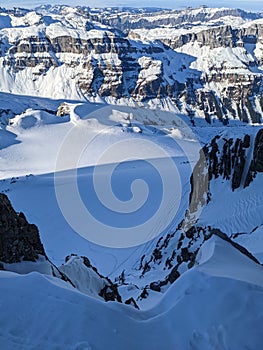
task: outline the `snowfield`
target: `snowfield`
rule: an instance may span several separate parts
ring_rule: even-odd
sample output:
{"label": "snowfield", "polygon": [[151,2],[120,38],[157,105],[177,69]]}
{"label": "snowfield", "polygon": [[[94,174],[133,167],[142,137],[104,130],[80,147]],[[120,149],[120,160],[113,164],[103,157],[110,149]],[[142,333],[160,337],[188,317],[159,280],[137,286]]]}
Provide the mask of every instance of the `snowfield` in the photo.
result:
{"label": "snowfield", "polygon": [[[163,347],[167,349],[259,349],[261,344],[263,313],[262,295],[263,291],[262,267],[256,264],[219,238],[210,239],[200,250],[197,259],[197,266],[185,273],[164,293],[154,293],[139,306],[143,309],[138,311],[128,306],[110,302],[106,304],[96,295],[102,285],[95,275],[79,270],[78,265],[62,265],[66,256],[72,253],[88,256],[92,263],[103,274],[113,279],[125,270],[133,274],[132,280],[136,281],[136,268],[142,255],[151,253],[159,237],[133,247],[120,249],[98,245],[76,233],[62,214],[57,199],[54,184],[54,175],[61,146],[72,130],[76,133],[68,151],[68,161],[57,175],[66,190],[74,180],[70,159],[71,155],[79,152],[77,179],[82,199],[93,215],[111,225],[126,228],[135,224],[135,217],[115,217],[100,206],[95,193],[89,191],[94,169],[99,168],[102,181],[111,174],[116,197],[129,202],[129,191],[135,178],[144,179],[148,185],[150,199],[146,210],[137,220],[146,220],[147,215],[158,208],[159,180],[148,166],[148,161],[157,160],[157,170],[161,171],[163,159],[155,158],[154,145],[161,147],[174,162],[180,175],[182,194],[177,213],[164,232],[174,229],[183,217],[187,208],[190,188],[189,177],[193,166],[198,158],[200,143],[205,143],[211,136],[222,132],[222,128],[211,127],[210,137],[200,128],[195,138],[189,127],[180,117],[168,112],[127,107],[75,102],[71,102],[65,107],[69,114],[59,117],[51,113],[59,107],[60,101],[20,98],[14,100],[13,110],[17,113],[1,131],[2,148],[0,152],[1,170],[0,190],[7,194],[15,207],[25,212],[29,221],[38,224],[42,241],[50,259],[68,273],[81,292],[54,277],[34,272],[24,275],[8,272],[0,272],[0,298],[3,318],[1,322],[0,340],[4,349],[101,349],[105,347],[121,349],[128,346],[129,350],[141,348],[148,349]],[[200,222],[205,225],[212,224],[230,233],[235,233],[241,227],[249,233],[255,223],[260,224],[261,192],[257,190],[261,182],[260,175],[247,190],[234,193],[226,185],[222,196],[217,195],[223,189],[215,183],[212,191],[216,196],[201,213]],[[259,258],[263,255],[259,244],[259,230],[249,235],[239,236],[237,242],[242,243]],[[145,159],[125,161],[111,173],[111,166],[123,160],[123,153],[129,158],[134,140],[143,146],[148,145],[144,151]],[[141,286],[161,276],[162,272],[157,269],[137,283]],[[122,152],[110,152],[105,159],[101,155],[116,144],[122,144]],[[219,217],[216,213],[226,200],[230,205],[223,211]],[[80,152],[80,146],[83,135],[90,141]],[[159,127],[148,126],[147,120],[154,121]],[[7,94],[2,94],[3,104],[7,104]],[[245,216],[253,217],[253,226]],[[14,266],[10,266],[10,270],[21,272]],[[71,207],[72,212],[77,215],[76,208]],[[165,223],[169,215],[161,217]],[[27,108],[27,104],[33,105],[34,109]],[[168,122],[162,126],[164,118]]]}
{"label": "snowfield", "polygon": [[[103,246],[95,245],[74,232],[62,214],[57,199],[54,184],[54,171],[57,171],[56,180],[59,187],[63,187],[66,193],[75,181],[71,157],[77,153],[78,185],[82,199],[93,215],[108,226],[128,228],[143,224],[158,210],[161,199],[162,180],[154,168],[161,173],[168,170],[171,174],[167,177],[168,185],[173,186],[174,181],[179,180],[176,188],[178,200],[169,199],[168,204],[171,208],[176,203],[175,217],[171,217],[170,208],[164,209],[163,215],[158,214],[157,221],[149,228],[160,234],[176,226],[183,217],[187,208],[190,188],[189,181],[191,170],[198,158],[200,145],[191,130],[179,116],[166,112],[118,106],[111,106],[87,103],[69,103],[70,114],[60,117],[50,114],[45,111],[28,109],[10,120],[9,125],[2,132],[2,140],[10,140],[0,151],[1,177],[0,186],[2,191],[8,194],[14,206],[25,212],[29,220],[37,224],[40,230],[41,238],[49,257],[56,263],[61,264],[70,252],[89,256],[95,265],[105,274],[117,273],[119,268],[125,268],[125,263],[134,265],[146,248],[140,244],[140,238],[134,248],[112,250]],[[137,211],[129,208],[127,214],[114,215],[101,206],[98,194],[106,178],[111,179],[116,190],[114,194],[122,203],[129,200],[134,180],[141,179],[148,185],[149,196],[137,193],[137,197],[139,201],[136,205],[138,209],[144,204],[143,211],[129,215],[129,211]],[[64,141],[73,129],[75,134],[69,140],[69,147],[62,158],[63,164],[58,163],[59,152]],[[93,193],[87,185],[92,187],[94,169],[98,174],[99,188]],[[164,119],[169,123],[158,128],[141,124],[150,122],[160,125]],[[58,108],[58,102],[47,100],[50,108]],[[102,203],[106,205],[105,199],[113,210],[112,199],[102,198]],[[132,112],[134,118],[132,122],[135,127],[130,127],[128,119]],[[162,220],[162,230],[158,232],[159,227],[158,220]],[[145,246],[151,248],[155,242],[149,242]],[[15,108],[24,108],[19,101]],[[136,158],[136,152],[140,152],[140,159]],[[80,142],[84,137],[84,148]],[[36,98],[36,102],[41,104],[42,101]],[[103,151],[106,156],[101,158]]]}

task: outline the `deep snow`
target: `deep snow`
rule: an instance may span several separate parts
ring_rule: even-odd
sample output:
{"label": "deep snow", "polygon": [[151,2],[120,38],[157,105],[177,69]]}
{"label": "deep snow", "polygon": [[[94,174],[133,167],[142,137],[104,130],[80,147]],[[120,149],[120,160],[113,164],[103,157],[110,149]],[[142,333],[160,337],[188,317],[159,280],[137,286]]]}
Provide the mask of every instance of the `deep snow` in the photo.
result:
{"label": "deep snow", "polygon": [[[250,276],[262,276],[262,268],[251,262],[218,238],[208,243],[202,249],[202,258],[198,267],[189,271],[173,284],[157,305],[148,311],[138,311],[127,306],[110,302],[106,304],[77,291],[64,282],[55,278],[33,273],[23,276],[8,272],[0,272],[0,281],[1,315],[5,315],[1,320],[0,340],[3,349],[94,349],[153,349],[162,347],[167,350],[182,349],[197,349],[201,350],[220,349],[260,349],[262,344],[263,304],[263,287],[252,283]],[[232,265],[229,276],[225,264],[218,266],[218,261],[224,259],[225,248]],[[245,270],[245,281],[241,281],[236,276]]]}

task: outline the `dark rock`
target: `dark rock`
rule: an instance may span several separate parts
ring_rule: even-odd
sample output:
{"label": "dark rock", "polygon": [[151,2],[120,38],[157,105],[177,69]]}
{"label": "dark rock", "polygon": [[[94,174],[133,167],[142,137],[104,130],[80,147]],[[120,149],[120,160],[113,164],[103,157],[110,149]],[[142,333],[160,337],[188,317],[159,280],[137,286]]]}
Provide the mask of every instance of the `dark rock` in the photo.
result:
{"label": "dark rock", "polygon": [[244,187],[247,187],[253,180],[258,172],[263,172],[263,129],[260,129],[257,134],[255,139],[253,153],[253,158],[250,165],[245,181]]}
{"label": "dark rock", "polygon": [[180,277],[180,273],[177,271],[177,267],[174,267],[168,276],[168,280],[171,284],[175,282],[175,280],[176,280]]}
{"label": "dark rock", "polygon": [[112,284],[108,285],[105,285],[99,293],[99,296],[103,297],[106,302],[109,301],[117,301],[121,303],[122,301],[121,297],[118,291],[118,287],[117,284]]}
{"label": "dark rock", "polygon": [[154,291],[159,292],[161,291],[160,283],[158,282],[151,282],[150,285],[150,289]]}
{"label": "dark rock", "polygon": [[162,257],[162,255],[160,249],[156,248],[155,249],[153,252],[154,261],[160,260]]}
{"label": "dark rock", "polygon": [[187,230],[185,234],[187,238],[193,238],[195,234],[197,231],[196,227],[194,226],[191,227],[191,228]]}
{"label": "dark rock", "polygon": [[245,148],[249,148],[250,146],[250,135],[246,134],[243,141],[243,147]]}
{"label": "dark rock", "polygon": [[144,288],[141,294],[140,295],[141,300],[142,299],[146,299],[147,298],[149,294],[146,287],[144,287]]}
{"label": "dark rock", "polygon": [[190,260],[190,256],[191,256],[188,250],[188,248],[182,248],[181,251],[181,256],[183,261],[186,262]]}
{"label": "dark rock", "polygon": [[136,309],[139,309],[139,307],[133,297],[130,298],[125,301],[125,304],[129,305],[133,305]]}
{"label": "dark rock", "polygon": [[16,214],[9,200],[6,195],[0,193],[0,261],[6,263],[15,263],[23,261],[36,261],[40,255],[47,257],[41,242],[38,229],[35,225],[28,223],[23,213]]}
{"label": "dark rock", "polygon": [[254,147],[253,158],[253,166],[255,171],[259,172],[263,172],[263,129],[260,129],[257,134],[255,141]]}

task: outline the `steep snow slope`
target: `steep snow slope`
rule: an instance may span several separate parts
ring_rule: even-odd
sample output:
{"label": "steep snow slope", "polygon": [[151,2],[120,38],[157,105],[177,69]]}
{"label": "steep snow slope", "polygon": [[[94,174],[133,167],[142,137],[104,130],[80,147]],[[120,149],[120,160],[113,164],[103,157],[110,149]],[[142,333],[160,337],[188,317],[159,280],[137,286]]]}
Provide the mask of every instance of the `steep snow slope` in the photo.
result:
{"label": "steep snow slope", "polygon": [[[246,259],[239,253],[232,252],[234,248],[225,246],[225,243],[218,239],[205,245],[200,254],[199,266],[188,272],[170,288],[158,305],[147,311],[137,311],[125,306],[113,303],[105,304],[75,290],[63,282],[54,278],[33,273],[23,276],[8,272],[0,272],[1,318],[1,344],[6,349],[27,349],[31,348],[52,349],[97,349],[110,348],[149,349],[162,347],[168,350],[176,348],[183,349],[246,349],[244,348],[257,349],[261,347],[262,323],[263,319],[262,308],[262,279],[260,285],[251,284],[251,276],[255,276],[257,280],[262,274],[262,268]],[[229,252],[228,256],[231,261],[230,271],[217,262],[224,260],[224,250]],[[241,266],[243,270],[243,281],[239,280]]]}

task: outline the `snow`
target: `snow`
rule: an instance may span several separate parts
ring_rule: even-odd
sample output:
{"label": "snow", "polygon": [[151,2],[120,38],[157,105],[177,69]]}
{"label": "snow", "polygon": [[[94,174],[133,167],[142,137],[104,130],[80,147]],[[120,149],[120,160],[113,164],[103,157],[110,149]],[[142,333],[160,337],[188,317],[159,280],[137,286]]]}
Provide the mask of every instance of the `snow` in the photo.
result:
{"label": "snow", "polygon": [[75,9],[67,7],[65,13],[61,15],[51,14],[47,16],[38,14],[34,11],[30,11],[23,16],[19,16],[19,17],[12,15],[1,14],[0,25],[0,35],[4,37],[8,37],[11,43],[15,43],[19,40],[30,37],[38,37],[36,36],[44,37],[45,35],[50,38],[56,38],[62,36],[70,36],[73,38],[79,38],[87,40],[94,38],[102,38],[106,34],[111,35],[111,32],[107,30],[107,27],[98,23],[96,25],[96,29],[87,30],[86,26],[88,22],[86,17]]}
{"label": "snow", "polygon": [[203,244],[199,252],[197,258],[198,270],[212,276],[234,279],[259,286],[263,288],[263,267],[255,264],[252,260],[241,253],[237,250],[233,250],[230,244],[216,237],[211,237],[213,238]]}
{"label": "snow", "polygon": [[[6,140],[6,146],[0,149],[1,179],[0,189],[8,194],[14,206],[25,213],[30,221],[38,225],[43,243],[51,260],[60,265],[66,256],[72,253],[88,256],[104,275],[113,274],[127,266],[128,268],[136,262],[145,250],[150,249],[154,242],[153,240],[142,246],[142,238],[135,239],[135,227],[150,218],[150,214],[156,211],[161,200],[159,187],[160,179],[154,167],[161,173],[170,168],[169,174],[163,177],[171,186],[172,191],[168,189],[168,200],[163,208],[163,214],[156,216],[156,220],[149,229],[143,231],[143,240],[149,240],[166,228],[177,225],[183,216],[188,203],[189,187],[188,181],[191,170],[199,156],[198,143],[191,131],[179,116],[169,112],[124,106],[112,106],[90,103],[69,103],[70,116],[59,117],[39,109],[46,105],[48,109],[56,111],[60,102],[40,98],[30,99],[16,97],[13,105],[16,115],[2,132],[2,140]],[[95,216],[107,224],[124,228],[130,225],[131,229],[130,235],[138,247],[117,250],[99,246],[91,243],[93,231],[90,226],[88,241],[77,234],[64,218],[58,205],[54,185],[54,172],[57,166],[57,157],[64,139],[73,129],[75,133],[75,141],[69,143],[66,159],[69,165],[62,163],[62,169],[72,168],[72,159],[69,155],[79,154],[78,165],[78,181],[85,204]],[[118,209],[132,211],[144,204],[144,211],[129,215],[124,213],[115,216],[101,206],[94,192],[87,193],[86,183],[91,183],[94,166],[97,167],[99,184],[97,190],[106,205],[113,209],[113,205]],[[63,188],[69,190],[74,182],[73,172],[69,170],[65,173],[58,173],[57,179]],[[116,199],[104,196],[102,190],[105,178],[112,178]],[[8,101],[9,95],[1,94],[3,102]],[[80,149],[81,139],[85,142],[85,150]],[[140,190],[148,187],[150,196],[147,201],[147,192]],[[177,177],[179,186],[172,186]],[[131,128],[128,119],[133,114]],[[35,110],[27,107],[35,103]],[[144,181],[147,186],[140,184],[137,180]],[[116,167],[111,176],[112,166]],[[156,127],[148,124],[160,124]],[[181,173],[178,179],[177,169]],[[105,157],[100,157],[106,150]],[[115,166],[124,161],[121,166]],[[152,236],[147,235],[152,231]],[[178,199],[174,201],[173,196]]]}
{"label": "snow", "polygon": [[254,61],[254,57],[245,48],[241,47],[236,47],[232,48],[228,47],[221,47],[212,49],[208,46],[201,46],[195,41],[186,44],[180,48],[175,50],[189,55],[196,57],[196,58],[191,65],[190,68],[198,70],[202,72],[208,72],[212,75],[223,69],[225,74],[242,74],[246,75],[248,73],[253,74],[248,68],[248,64]]}
{"label": "snow", "polygon": [[[77,349],[81,348],[90,349],[112,349],[117,348],[122,349],[127,347],[131,350],[141,347],[145,349],[162,347],[168,350],[176,348],[185,349],[209,350],[213,348],[221,348],[240,349],[245,348],[258,349],[261,345],[262,325],[263,317],[262,298],[263,288],[247,282],[241,281],[235,278],[235,274],[240,270],[240,263],[245,269],[246,273],[257,273],[256,264],[248,262],[241,254],[234,254],[231,278],[225,276],[225,265],[217,267],[215,272],[212,258],[224,260],[220,247],[222,242],[217,241],[214,253],[208,261],[184,274],[180,279],[175,282],[157,305],[147,311],[138,311],[127,306],[111,302],[105,303],[79,292],[68,284],[55,278],[39,274],[35,272],[24,276],[9,272],[0,272],[1,324],[1,344],[6,349],[27,349],[31,348],[52,349]],[[221,277],[214,276],[221,270]],[[204,271],[200,271],[204,265]],[[27,301],[30,300],[30,308]]]}
{"label": "snow", "polygon": [[[187,15],[195,16],[201,13],[207,17],[208,23],[189,23],[190,27],[184,28],[184,23],[177,28],[165,27],[158,27],[149,30],[141,29],[134,30],[129,34],[128,38],[132,39],[132,43],[138,51],[131,55],[139,64],[141,68],[136,84],[139,88],[141,83],[156,80],[162,73],[163,81],[173,85],[175,80],[184,84],[188,77],[199,79],[202,73],[208,72],[212,74],[223,69],[225,73],[260,74],[261,70],[249,66],[249,63],[261,60],[262,52],[260,44],[248,51],[244,48],[217,48],[212,50],[207,47],[201,47],[195,42],[184,45],[175,51],[169,50],[162,53],[154,53],[148,56],[143,53],[145,49],[144,42],[148,45],[153,41],[167,39],[172,40],[180,35],[208,29],[219,24],[212,16],[227,9],[203,9],[186,10]],[[95,59],[104,67],[117,67],[121,74],[116,78],[115,84],[121,83],[122,75],[121,61],[116,53],[96,54],[93,49],[86,58],[83,54],[65,53],[47,53],[35,52],[32,57],[40,58],[47,62],[52,62],[51,68],[45,67],[43,62],[32,68],[20,69],[7,69],[6,65],[5,56],[0,58],[1,91],[34,96],[48,97],[56,99],[62,98],[84,100],[83,94],[78,87],[79,79],[92,80],[92,72],[83,68],[83,64]],[[106,36],[110,38],[118,38],[118,34],[108,27],[97,22],[89,22],[88,17],[79,10],[66,6],[57,6],[59,7],[39,9],[39,14],[35,11],[26,12],[21,16],[8,15],[2,12],[0,23],[0,36],[3,43],[4,52],[6,52],[19,42],[28,42],[28,38],[37,37],[54,39],[58,37],[70,37],[84,41],[96,39],[100,40]],[[223,15],[220,19],[220,25],[226,25],[230,23],[234,28],[238,28],[247,22],[252,27],[261,20],[245,20],[238,16],[231,16]],[[176,11],[168,12],[164,11],[155,15],[147,15],[147,20],[154,21],[167,16],[175,17],[182,16],[181,12]],[[24,52],[13,54],[7,54],[19,67],[18,58],[29,56]],[[103,83],[102,88],[108,88],[108,84],[113,84],[110,72]],[[135,20],[139,20],[141,15],[135,14]],[[99,98],[94,95],[94,100]],[[216,92],[219,87],[215,86]],[[135,39],[132,32],[136,34]]]}
{"label": "snow", "polygon": [[[147,42],[148,41],[167,39],[172,40],[182,35],[186,35],[190,33],[198,33],[202,31],[207,30],[214,27],[219,25],[224,26],[230,25],[234,29],[242,27],[246,28],[250,26],[252,21],[247,20],[240,17],[230,15],[226,15],[216,19],[213,19],[213,16],[217,13],[227,9],[222,8],[218,9],[218,8],[213,9],[209,8],[207,11],[208,17],[202,22],[184,22],[179,25],[172,26],[171,24],[159,26],[157,24],[154,28],[148,29],[142,28],[136,29],[132,29],[129,33],[130,36],[136,40],[136,38]],[[177,17],[176,14],[164,13],[162,15],[158,13],[158,16],[152,16],[147,18],[147,21],[157,21],[161,19],[166,19],[170,17],[172,19]],[[200,9],[196,9],[191,11],[193,17],[200,13]],[[253,23],[258,24],[262,23],[262,19],[254,20]],[[181,16],[181,12],[179,15]]]}
{"label": "snow", "polygon": [[141,69],[138,78],[138,83],[139,83],[145,80],[147,82],[156,80],[161,75],[162,69],[162,62],[158,60],[152,60],[148,57],[143,56],[139,58],[138,62],[141,67]]}
{"label": "snow", "polygon": [[8,271],[14,272],[20,274],[27,274],[33,272],[37,272],[36,271],[42,274],[51,275],[52,275],[52,272],[51,265],[46,259],[44,256],[39,255],[38,259],[34,262],[28,261],[22,261],[18,263],[3,263],[4,268]]}
{"label": "snow", "polygon": [[[159,293],[152,291],[148,299],[138,301],[140,312],[130,306],[111,302],[105,303],[98,294],[105,284],[105,280],[83,264],[81,258],[74,256],[65,264],[64,258],[72,253],[88,257],[99,272],[113,280],[124,270],[131,287],[120,287],[123,297],[138,296],[138,289],[166,277],[168,272],[158,264],[146,275],[139,279],[138,265],[142,256],[151,254],[159,237],[173,231],[184,217],[188,204],[190,188],[189,179],[193,168],[199,157],[199,148],[217,134],[227,137],[239,137],[249,132],[253,138],[259,127],[242,126],[238,121],[233,121],[228,128],[217,122],[206,128],[200,119],[193,130],[189,127],[189,117],[181,114],[170,98],[150,100],[147,104],[128,98],[117,99],[110,96],[103,99],[98,96],[89,97],[90,103],[78,88],[76,82],[83,70],[81,66],[85,59],[82,54],[59,53],[55,56],[36,52],[35,57],[57,60],[58,66],[46,70],[43,64],[15,72],[5,69],[3,56],[0,60],[1,91],[0,97],[3,114],[0,129],[0,191],[7,194],[16,210],[24,212],[28,220],[39,227],[40,235],[48,257],[68,275],[77,288],[52,276],[50,265],[42,256],[36,263],[3,264],[8,271],[0,271],[0,343],[2,349],[130,349],[200,350],[221,349],[258,349],[262,348],[263,290],[262,267],[219,238],[213,237],[203,244],[198,254],[196,266],[188,271],[186,262],[180,268],[181,277]],[[163,72],[163,79],[172,84],[175,79],[184,84],[189,76],[198,77],[213,66],[212,73],[223,68],[225,73],[261,74],[261,70],[253,71],[248,64],[262,57],[262,44],[213,49],[191,42],[174,51],[146,54],[144,43],[137,39],[133,43],[139,51],[131,56],[141,67],[137,84],[156,80]],[[200,212],[197,225],[220,228],[263,262],[262,223],[262,174],[258,174],[249,187],[232,191],[229,182],[220,179],[211,182],[212,200]],[[86,30],[87,18],[73,8],[60,6],[51,10],[43,9],[42,16],[33,11],[18,17],[1,13],[0,18],[0,35],[4,42],[14,43],[32,36],[47,36],[54,38],[67,35],[85,40],[114,35],[110,28],[94,22],[91,30]],[[142,41],[149,42],[157,39],[174,38],[183,33],[196,32],[218,24],[212,19],[219,9],[200,8],[192,11],[193,15],[206,14],[209,21],[203,25],[196,21],[187,28],[166,27],[148,30],[140,29],[133,31]],[[91,52],[88,59],[94,58],[102,64],[120,67],[122,63],[116,53],[98,54]],[[221,24],[231,24],[234,28],[260,24],[262,20],[245,23],[240,17],[225,16]],[[67,114],[59,117],[55,114],[63,101]],[[150,22],[168,15],[164,13],[149,17]],[[26,53],[20,52],[14,58],[25,57]],[[88,70],[84,78],[90,78]],[[177,16],[177,10],[170,15]]]}
{"label": "snow", "polygon": [[0,29],[11,27],[11,21],[10,17],[6,14],[1,14],[0,17]]}
{"label": "snow", "polygon": [[263,238],[262,229],[263,229],[262,225],[254,228],[251,232],[244,234],[241,233],[235,240],[236,242],[245,247],[248,251],[253,252],[253,254],[262,264],[263,260],[263,248],[262,250],[263,244],[262,242]]}
{"label": "snow", "polygon": [[[226,181],[217,181],[211,183],[211,191],[213,194],[213,199],[203,210],[199,220],[200,225],[210,225],[230,234],[246,232],[250,232],[257,226],[262,225],[262,215],[261,215],[263,199],[262,182],[262,174],[258,174],[258,175],[251,184],[251,186],[233,192],[230,183],[226,183]],[[220,208],[220,214],[219,216],[216,208]]]}
{"label": "snow", "polygon": [[78,290],[85,294],[92,296],[94,298],[101,299],[98,294],[106,284],[104,280],[93,270],[91,268],[87,268],[83,263],[81,258],[77,256],[72,256],[67,262],[59,267],[59,270],[65,274],[70,280]]}

